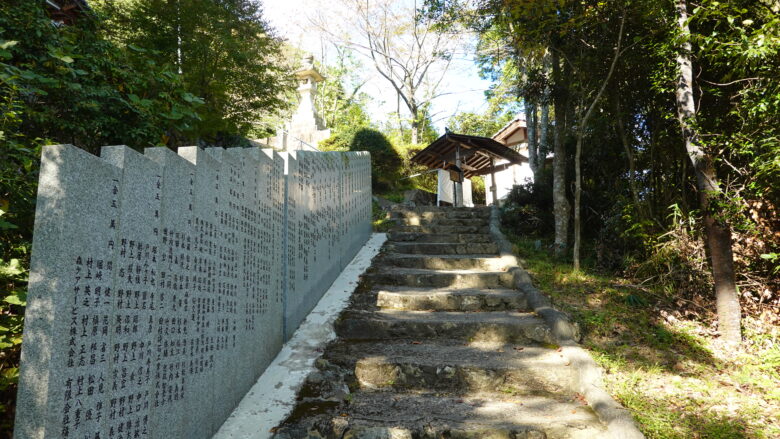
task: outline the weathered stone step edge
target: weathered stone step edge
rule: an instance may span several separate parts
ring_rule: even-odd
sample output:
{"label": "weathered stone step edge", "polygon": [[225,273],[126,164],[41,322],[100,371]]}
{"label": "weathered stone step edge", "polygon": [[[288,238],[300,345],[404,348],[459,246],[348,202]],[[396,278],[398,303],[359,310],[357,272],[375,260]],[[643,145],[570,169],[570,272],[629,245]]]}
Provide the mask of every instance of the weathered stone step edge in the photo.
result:
{"label": "weathered stone step edge", "polygon": [[385,255],[385,262],[389,265],[404,268],[435,269],[439,270],[460,269],[481,269],[489,271],[505,271],[506,267],[506,263],[500,258],[489,255],[431,255],[390,253]]}
{"label": "weathered stone step edge", "polygon": [[438,274],[447,275],[451,274],[470,275],[474,274],[478,275],[483,274],[506,274],[508,271],[491,271],[476,269],[428,269],[414,268],[392,267],[386,268],[382,267],[373,271],[368,274],[385,273],[414,274],[424,275],[431,274]]}
{"label": "weathered stone step edge", "polygon": [[496,311],[486,312],[435,312],[385,310],[373,311],[346,310],[335,324],[337,335],[345,340],[384,340],[401,338],[461,340],[475,342],[479,341],[521,344],[533,342],[555,344],[555,340],[543,320],[528,313],[516,313]]}
{"label": "weathered stone step edge", "polygon": [[411,232],[398,232],[390,231],[388,234],[388,241],[392,243],[408,242],[421,243],[492,243],[492,236],[488,233],[433,233]]}
{"label": "weathered stone step edge", "polygon": [[414,211],[392,210],[390,212],[390,218],[407,219],[423,219],[427,220],[440,219],[480,219],[489,220],[490,215],[490,211],[486,209],[484,210],[462,210],[422,211]]}
{"label": "weathered stone step edge", "polygon": [[501,271],[461,270],[435,270],[404,268],[390,268],[368,274],[367,278],[375,285],[381,284],[390,285],[403,285],[415,287],[421,286],[459,288],[499,288],[511,286],[512,277],[511,273]]}
{"label": "weathered stone step edge", "polygon": [[[345,434],[344,438],[411,438],[415,437],[441,438],[441,432],[464,432],[466,436],[448,436],[454,438],[484,439],[503,438],[565,438],[578,439],[603,437],[604,428],[591,408],[576,402],[562,402],[539,396],[508,397],[504,400],[496,400],[489,397],[473,396],[442,396],[438,394],[401,394],[369,392],[356,392],[345,412],[347,424],[352,432]],[[367,436],[368,431],[381,431],[382,427],[406,430],[407,436]],[[376,407],[382,407],[381,412],[374,412]],[[529,436],[528,432],[539,432]]]}
{"label": "weathered stone step edge", "polygon": [[444,288],[418,288],[390,286],[384,288],[374,286],[377,293],[377,307],[387,309],[446,311],[510,310],[528,310],[528,305],[524,294],[515,290],[505,289],[488,289],[466,288],[462,289]]}
{"label": "weathered stone step edge", "polygon": [[[329,361],[350,367],[354,366],[356,358],[383,355],[390,357],[418,357],[421,363],[436,365],[440,359],[448,364],[461,364],[490,363],[496,367],[517,364],[521,361],[543,362],[562,365],[568,364],[566,358],[562,355],[561,348],[556,345],[549,345],[535,342],[520,344],[469,342],[458,340],[439,339],[433,340],[422,340],[418,338],[400,338],[396,340],[366,341],[352,341],[348,343],[333,343],[323,357]],[[436,357],[429,354],[437,351]]]}
{"label": "weathered stone step edge", "polygon": [[388,342],[357,342],[341,344],[326,355],[328,361],[354,370],[358,382],[363,389],[412,389],[446,391],[462,394],[477,391],[505,396],[499,393],[545,395],[555,398],[573,398],[573,372],[571,366],[557,350],[538,346],[498,344],[461,344],[431,341],[404,340]]}
{"label": "weathered stone step edge", "polygon": [[523,369],[506,367],[491,367],[479,365],[440,365],[420,364],[411,359],[390,359],[379,356],[362,359],[356,363],[355,373],[362,390],[426,390],[447,391],[457,394],[469,394],[474,391],[484,391],[494,393],[504,392],[514,395],[536,395],[552,397],[572,397],[571,386],[572,378],[565,376],[560,366],[546,365],[547,371],[562,375],[556,377],[546,376],[539,372],[545,369],[529,367]]}
{"label": "weathered stone step edge", "polygon": [[465,255],[478,254],[496,256],[499,250],[495,243],[427,243],[405,242],[386,243],[387,251],[402,254],[430,254],[434,255],[449,254],[456,254]]}
{"label": "weathered stone step edge", "polygon": [[427,233],[440,234],[463,233],[483,234],[490,233],[489,226],[487,224],[479,226],[447,225],[397,225],[391,228],[389,232],[408,233]]}
{"label": "weathered stone step edge", "polygon": [[428,205],[414,206],[396,205],[391,208],[395,211],[465,211],[490,211],[490,206],[477,206],[473,207],[459,206],[440,206]]}
{"label": "weathered stone step edge", "polygon": [[436,218],[432,219],[420,218],[390,218],[390,220],[401,226],[472,226],[485,227],[489,226],[489,219],[485,218]]}

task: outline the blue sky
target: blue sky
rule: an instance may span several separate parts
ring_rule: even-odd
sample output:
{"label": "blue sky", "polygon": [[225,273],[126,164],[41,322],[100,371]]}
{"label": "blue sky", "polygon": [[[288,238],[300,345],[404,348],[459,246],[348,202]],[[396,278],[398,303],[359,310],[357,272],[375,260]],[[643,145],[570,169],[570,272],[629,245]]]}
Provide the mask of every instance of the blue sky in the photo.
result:
{"label": "blue sky", "polygon": [[[473,63],[473,54],[466,43],[464,53],[458,53],[446,74],[438,90],[439,94],[444,94],[433,101],[434,124],[439,132],[443,133],[447,120],[458,111],[482,111],[486,106],[484,91],[490,86],[490,82],[479,77],[477,66]],[[311,53],[319,59],[328,56],[327,44],[323,44],[322,33],[314,26],[309,21],[320,14],[325,15],[333,11],[332,6],[339,0],[262,0],[265,16],[278,33],[292,44]],[[365,66],[362,71],[368,80],[363,90],[374,99],[369,111],[374,120],[384,120],[388,113],[395,111],[396,105],[396,95],[390,86],[375,72],[367,59],[360,58]],[[336,23],[331,31],[344,33],[349,31],[338,27],[338,20],[328,20],[329,23]],[[402,2],[415,0],[398,0]]]}

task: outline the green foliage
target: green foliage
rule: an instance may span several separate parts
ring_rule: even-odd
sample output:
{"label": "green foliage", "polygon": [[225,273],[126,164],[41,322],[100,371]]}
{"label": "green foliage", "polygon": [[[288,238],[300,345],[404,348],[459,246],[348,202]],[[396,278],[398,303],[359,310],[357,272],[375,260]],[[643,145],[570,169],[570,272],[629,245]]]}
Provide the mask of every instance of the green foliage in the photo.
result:
{"label": "green foliage", "polygon": [[[9,348],[18,348],[21,343],[23,317],[23,310],[26,305],[26,290],[22,288],[27,281],[28,272],[19,259],[0,262],[0,281],[3,285],[2,298],[3,311],[0,315],[0,349],[5,350]],[[0,388],[5,388],[9,382],[2,382],[2,377],[9,378],[5,365],[0,373]]]}
{"label": "green foliage", "polygon": [[354,151],[367,151],[371,154],[372,164],[372,189],[377,192],[383,192],[397,185],[401,176],[400,173],[402,161],[390,142],[383,134],[378,131],[370,129],[361,129],[356,132],[351,141],[349,146],[349,150]]}
{"label": "green foliage", "polygon": [[745,320],[746,352],[732,361],[723,361],[715,356],[707,334],[711,332],[709,325],[694,318],[703,311],[696,305],[660,291],[638,285],[643,280],[597,271],[589,267],[575,273],[567,263],[557,260],[544,249],[537,249],[533,239],[519,237],[506,230],[537,287],[550,297],[556,307],[568,313],[582,328],[584,346],[603,369],[606,389],[631,412],[643,433],[650,439],[725,438],[774,438],[780,434],[780,348],[776,327],[760,325],[751,317]]}
{"label": "green foliage", "polygon": [[185,90],[176,74],[168,67],[154,61],[139,48],[116,46],[102,36],[102,23],[88,16],[80,18],[74,26],[55,26],[46,14],[41,2],[13,2],[0,5],[0,79],[3,89],[4,125],[17,125],[11,130],[3,129],[3,142],[25,138],[28,145],[41,143],[34,139],[46,139],[51,142],[72,143],[94,152],[101,145],[122,143],[139,147],[164,144],[169,137],[180,137],[190,132],[198,121],[196,110],[202,101]]}
{"label": "green foliage", "polygon": [[326,151],[366,151],[370,153],[372,164],[372,189],[374,193],[384,193],[395,189],[399,184],[403,162],[393,145],[381,132],[364,126],[343,129],[338,131],[328,139],[320,142],[319,149]]}
{"label": "green foliage", "polygon": [[380,233],[384,233],[389,231],[393,226],[394,222],[388,218],[388,212],[382,209],[376,201],[372,201],[372,223],[374,232]]}
{"label": "green foliage", "polygon": [[179,0],[172,2],[165,0],[138,1],[134,0],[97,0],[89,4],[104,16],[112,40],[146,53],[148,59],[160,64],[174,66],[186,91],[203,99],[203,105],[197,110],[203,122],[194,126],[193,136],[211,144],[231,144],[233,135],[244,136],[256,130],[256,124],[265,115],[276,112],[285,106],[284,93],[294,84],[281,66],[280,43],[262,17],[262,12],[258,3],[247,0]]}
{"label": "green foliage", "polygon": [[513,233],[522,236],[541,237],[546,236],[553,231],[552,226],[554,222],[553,218],[552,193],[550,181],[551,177],[551,172],[542,172],[538,182],[514,186],[507,196],[501,209],[501,224]]}
{"label": "green foliage", "polygon": [[370,119],[365,108],[370,98],[367,94],[360,91],[366,82],[363,74],[360,70],[358,61],[352,51],[348,48],[340,46],[335,46],[337,54],[335,63],[322,67],[321,72],[325,79],[317,88],[318,92],[315,104],[318,114],[322,116],[327,127],[337,131],[353,127],[370,126]]}
{"label": "green foliage", "polygon": [[544,218],[548,213],[531,204],[526,204],[520,205],[512,203],[508,203],[502,207],[502,225],[512,230],[516,233],[526,236],[539,236],[539,233],[549,228],[549,222],[545,222]]}
{"label": "green foliage", "polygon": [[[543,99],[548,86],[555,101],[550,129],[562,126],[567,180],[574,176],[574,135],[579,128],[581,115],[598,91],[613,56],[620,21],[625,20],[624,47],[613,74],[584,131],[585,140],[582,155],[582,237],[602,268],[646,274],[645,278],[688,296],[712,290],[708,259],[701,253],[685,254],[702,243],[698,225],[682,233],[674,217],[667,217],[667,206],[676,205],[684,218],[697,218],[698,199],[696,179],[680,131],[675,104],[678,70],[676,61],[681,41],[673,2],[638,0],[559,2],[535,0],[521,2],[428,0],[424,9],[428,17],[452,31],[464,26],[478,32],[478,60],[484,76],[494,80],[490,99],[509,103],[524,95],[534,100]],[[698,140],[713,159],[722,190],[710,205],[710,211],[733,231],[736,268],[744,305],[757,312],[771,302],[772,313],[780,316],[780,284],[776,279],[777,262],[767,255],[780,253],[777,214],[780,210],[780,123],[780,35],[780,17],[777,2],[752,0],[720,1],[688,2],[696,86]],[[449,124],[485,134],[489,116],[463,114]],[[527,206],[517,210],[513,224],[521,230],[530,231],[521,221],[539,217],[539,211]],[[545,75],[540,66],[554,55],[559,59],[560,75]]]}
{"label": "green foliage", "polygon": [[454,115],[448,122],[448,128],[454,133],[471,135],[487,137],[491,137],[495,134],[511,120],[512,116],[508,111],[502,114],[498,114],[487,112],[482,114],[467,112],[462,112]]}
{"label": "green foliage", "polygon": [[[0,257],[0,394],[4,395],[0,399],[0,431],[10,428],[11,421],[5,413],[13,413],[15,387],[18,381],[20,353],[24,320],[24,309],[26,305],[26,286],[28,273],[26,261],[18,259],[5,260]],[[26,255],[26,248],[16,249]]]}
{"label": "green foliage", "polygon": [[703,128],[712,133],[707,142],[712,150],[725,150],[730,161],[745,165],[747,169],[745,186],[753,196],[765,196],[776,201],[780,198],[780,128],[775,121],[780,119],[780,80],[776,73],[780,67],[780,15],[768,4],[759,6],[750,1],[721,2],[708,0],[694,8],[691,20],[693,42],[697,45],[702,64],[707,67],[707,77],[702,80],[703,91],[716,97],[713,107],[703,109],[707,117],[702,123]]}
{"label": "green foliage", "polygon": [[[168,57],[170,47],[161,40],[145,40],[141,34],[121,33],[144,28],[132,20],[119,24],[127,15],[103,15],[116,11],[102,8],[97,1],[90,3],[94,8],[78,17],[72,25],[55,25],[47,14],[42,0],[0,2],[0,395],[0,430],[5,431],[11,422],[22,330],[41,144],[71,143],[95,154],[102,145],[125,144],[137,149],[157,145],[175,146],[196,141],[202,136],[211,142],[240,144],[259,111],[272,111],[280,106],[278,69],[272,66],[277,43],[261,20],[257,7],[239,2],[205,2],[188,12],[202,11],[197,37],[187,40],[188,71],[179,74],[179,66]],[[141,17],[147,25],[163,17],[152,15]],[[119,1],[112,6],[123,7],[133,2]],[[250,44],[251,51],[237,49]]]}

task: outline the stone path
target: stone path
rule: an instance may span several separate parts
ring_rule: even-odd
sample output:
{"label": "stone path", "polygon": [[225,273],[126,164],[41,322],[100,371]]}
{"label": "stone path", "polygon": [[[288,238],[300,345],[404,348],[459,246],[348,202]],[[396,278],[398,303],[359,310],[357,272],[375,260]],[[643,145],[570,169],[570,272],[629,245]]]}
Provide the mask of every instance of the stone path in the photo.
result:
{"label": "stone path", "polygon": [[529,309],[524,293],[512,289],[512,279],[489,232],[490,211],[486,209],[443,208],[420,208],[392,212],[398,224],[389,234],[388,241],[337,323],[338,340],[328,346],[302,391],[296,409],[276,431],[276,438],[352,438],[375,439],[449,438],[453,439],[588,438],[604,437],[607,429],[575,390],[576,370],[561,352],[546,323]]}

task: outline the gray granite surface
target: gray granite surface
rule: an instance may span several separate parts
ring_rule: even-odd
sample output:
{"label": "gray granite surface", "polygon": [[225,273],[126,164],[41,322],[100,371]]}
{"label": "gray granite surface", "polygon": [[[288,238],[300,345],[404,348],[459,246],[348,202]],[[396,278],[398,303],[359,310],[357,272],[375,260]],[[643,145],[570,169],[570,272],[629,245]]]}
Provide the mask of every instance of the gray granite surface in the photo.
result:
{"label": "gray granite surface", "polygon": [[18,398],[15,438],[208,438],[217,430],[345,266],[369,238],[371,226],[370,159],[367,153],[303,152],[284,154],[252,148],[180,148],[177,154],[167,148],[148,148],[143,155],[125,146],[104,147],[99,158],[68,144],[43,148]]}

